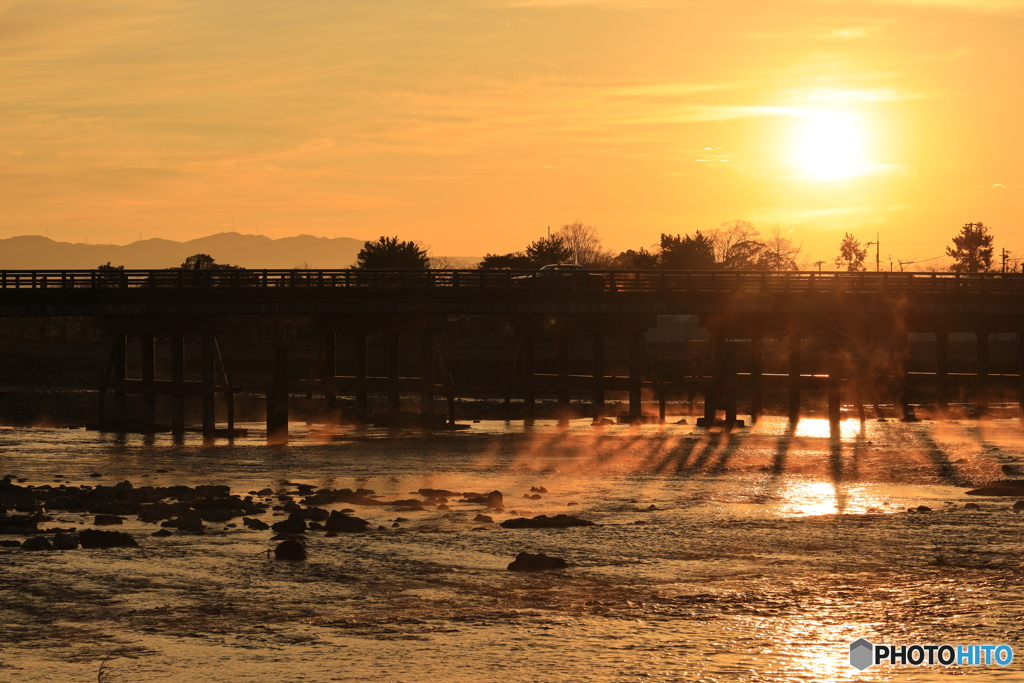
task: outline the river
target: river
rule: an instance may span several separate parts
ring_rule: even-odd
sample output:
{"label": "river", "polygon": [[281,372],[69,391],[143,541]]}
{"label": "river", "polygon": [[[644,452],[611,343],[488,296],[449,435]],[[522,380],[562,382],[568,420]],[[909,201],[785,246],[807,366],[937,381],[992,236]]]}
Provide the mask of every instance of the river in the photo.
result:
{"label": "river", "polygon": [[[161,527],[130,518],[119,529],[134,534],[141,548],[39,552],[0,547],[0,682],[360,681],[364,683],[714,681],[730,682],[944,680],[955,674],[981,681],[1022,680],[1022,666],[874,666],[861,673],[849,666],[849,643],[863,637],[875,643],[1009,643],[1023,659],[1020,641],[1024,600],[1024,516],[1011,510],[1015,499],[968,496],[965,491],[1024,464],[1024,431],[1015,420],[902,423],[845,421],[833,436],[824,420],[804,419],[794,431],[781,418],[766,418],[753,427],[722,435],[686,425],[605,426],[479,422],[466,431],[430,435],[379,430],[319,432],[298,425],[288,446],[268,447],[258,424],[247,438],[204,446],[197,434],[176,445],[168,435],[115,437],[82,430],[0,429],[0,471],[32,485],[228,485],[240,495],[267,487],[284,491],[301,482],[329,489],[366,487],[385,500],[418,497],[418,488],[504,494],[505,512],[451,500],[448,509],[400,512],[389,506],[353,506],[375,531],[329,537],[310,531],[307,562],[287,563],[268,558],[273,532],[216,524],[204,535],[150,536]],[[561,529],[509,529],[473,520],[481,512],[495,519],[566,513],[596,522],[596,526]],[[522,550],[564,557],[569,569],[531,573],[507,572],[506,565]],[[93,515],[56,512],[46,526],[88,528]]]}

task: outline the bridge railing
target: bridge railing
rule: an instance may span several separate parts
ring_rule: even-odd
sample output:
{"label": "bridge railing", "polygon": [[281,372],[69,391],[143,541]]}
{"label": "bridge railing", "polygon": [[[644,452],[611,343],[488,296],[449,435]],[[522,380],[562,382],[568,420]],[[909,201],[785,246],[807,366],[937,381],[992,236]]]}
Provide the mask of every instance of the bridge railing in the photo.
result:
{"label": "bridge railing", "polygon": [[0,290],[95,289],[294,288],[351,289],[433,288],[486,289],[504,288],[526,291],[548,291],[552,289],[584,289],[595,292],[636,292],[697,293],[720,292],[809,293],[819,292],[937,294],[958,292],[984,294],[1012,293],[1024,294],[1024,273],[989,273],[805,272],[622,270],[595,270],[558,278],[537,277],[537,271],[463,269],[439,270],[388,270],[214,269],[104,270],[0,270]]}

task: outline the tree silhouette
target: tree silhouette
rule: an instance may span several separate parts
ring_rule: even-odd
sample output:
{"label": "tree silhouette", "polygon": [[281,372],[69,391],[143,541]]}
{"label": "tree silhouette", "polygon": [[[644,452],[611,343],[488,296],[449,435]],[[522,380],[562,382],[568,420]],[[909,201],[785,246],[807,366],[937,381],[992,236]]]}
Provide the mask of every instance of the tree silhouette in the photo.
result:
{"label": "tree silhouette", "polygon": [[534,267],[540,267],[544,265],[572,262],[572,254],[561,237],[554,236],[539,239],[527,246],[526,251],[527,256]]}
{"label": "tree silhouette", "polygon": [[777,226],[764,242],[763,248],[758,256],[755,268],[760,270],[777,271],[793,271],[800,270],[801,266],[797,260],[802,249],[801,245],[795,245],[787,238],[783,237]]}
{"label": "tree silhouette", "polygon": [[596,268],[603,267],[611,256],[602,249],[601,240],[595,227],[578,221],[561,226],[552,236],[559,238],[569,253],[568,261],[590,268]]}
{"label": "tree silhouette", "polygon": [[750,270],[757,269],[761,254],[766,245],[759,239],[760,235],[759,231],[748,221],[736,220],[727,223],[723,223],[721,228],[712,232],[710,236],[714,244],[717,263],[725,270]]}
{"label": "tree silhouette", "polygon": [[993,238],[989,231],[989,227],[980,222],[965,224],[958,235],[953,238],[954,247],[947,247],[946,254],[954,259],[954,263],[951,268],[952,272],[965,273],[987,272],[991,270],[993,254]]}
{"label": "tree silhouette", "polygon": [[477,265],[481,269],[525,270],[532,269],[534,265],[529,256],[522,252],[513,252],[505,254],[486,254],[483,260]]}
{"label": "tree silhouette", "polygon": [[356,267],[364,269],[411,269],[424,270],[428,268],[429,261],[426,251],[414,242],[410,241],[400,241],[398,237],[388,237],[382,236],[375,242],[366,241],[357,256]]}
{"label": "tree silhouette", "polygon": [[641,247],[639,250],[630,249],[620,253],[610,261],[609,267],[613,269],[634,270],[649,270],[658,268],[659,256],[657,253],[652,253]]}
{"label": "tree silhouette", "polygon": [[697,230],[693,236],[688,235],[684,236],[677,235],[661,234],[659,264],[662,269],[675,270],[713,270],[716,266],[713,240]]}
{"label": "tree silhouette", "polygon": [[862,247],[857,239],[849,233],[845,234],[840,246],[840,254],[835,260],[836,266],[851,272],[865,271],[864,263],[867,253],[866,247]]}

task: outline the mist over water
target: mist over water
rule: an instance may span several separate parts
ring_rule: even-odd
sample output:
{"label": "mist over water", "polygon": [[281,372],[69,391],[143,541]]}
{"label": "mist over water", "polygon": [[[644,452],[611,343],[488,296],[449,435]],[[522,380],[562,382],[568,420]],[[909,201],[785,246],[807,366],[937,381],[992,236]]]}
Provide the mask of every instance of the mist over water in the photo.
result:
{"label": "mist over water", "polygon": [[[848,667],[848,644],[857,638],[896,643],[1011,643],[1022,654],[1019,642],[1024,520],[1010,509],[1015,499],[968,496],[966,491],[1024,463],[1024,433],[1016,421],[888,423],[846,421],[834,436],[824,420],[802,420],[794,431],[783,419],[771,418],[730,435],[679,425],[593,428],[586,420],[568,425],[483,422],[466,431],[428,436],[413,432],[298,430],[289,446],[270,448],[256,424],[247,438],[205,447],[196,434],[177,446],[165,435],[116,437],[78,430],[0,430],[0,473],[26,478],[26,485],[112,484],[127,479],[137,486],[225,484],[240,495],[266,487],[289,492],[296,481],[324,488],[370,488],[384,501],[419,497],[418,488],[504,493],[504,513],[451,499],[450,510],[399,511],[389,506],[350,506],[377,531],[331,537],[308,531],[309,560],[297,565],[267,559],[273,533],[211,523],[205,536],[150,537],[159,527],[130,517],[120,529],[134,534],[142,548],[34,553],[0,547],[0,681],[95,681],[104,658],[108,681],[397,681],[776,681],[941,680],[958,673],[980,680],[1020,680],[1020,663],[1004,668],[876,667],[862,673]],[[473,520],[480,513],[502,519],[566,513],[594,521],[598,526],[563,529],[507,529]],[[536,573],[507,572],[505,567],[521,550],[565,557],[570,569]],[[57,512],[42,527],[90,527],[93,516]]]}

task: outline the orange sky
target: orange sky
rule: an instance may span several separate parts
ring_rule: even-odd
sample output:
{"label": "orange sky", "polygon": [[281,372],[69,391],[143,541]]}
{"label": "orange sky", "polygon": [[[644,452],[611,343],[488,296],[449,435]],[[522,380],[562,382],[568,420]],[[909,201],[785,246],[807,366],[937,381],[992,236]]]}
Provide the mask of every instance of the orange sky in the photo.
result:
{"label": "orange sky", "polygon": [[651,246],[662,232],[684,233],[743,218],[766,232],[776,226],[803,245],[810,259],[833,259],[845,230],[866,242],[881,233],[883,262],[940,256],[962,223],[983,221],[993,227],[997,245],[1024,254],[1019,224],[1024,176],[1024,0],[439,0],[298,0],[288,3],[259,0],[0,0],[0,237],[45,233],[58,240],[124,243],[147,237],[193,238],[228,229],[280,237],[303,233],[371,239],[384,234],[422,241],[437,255],[476,255],[520,249],[552,227],[577,220],[596,225],[610,250]]}

